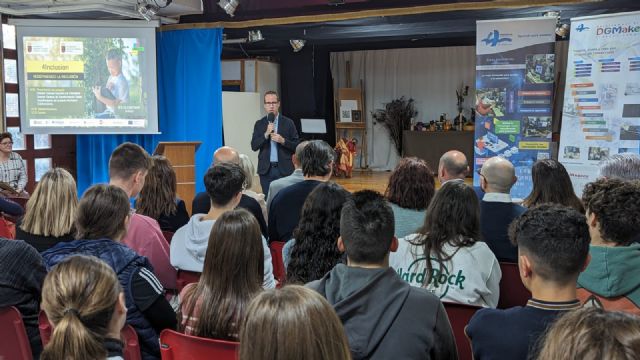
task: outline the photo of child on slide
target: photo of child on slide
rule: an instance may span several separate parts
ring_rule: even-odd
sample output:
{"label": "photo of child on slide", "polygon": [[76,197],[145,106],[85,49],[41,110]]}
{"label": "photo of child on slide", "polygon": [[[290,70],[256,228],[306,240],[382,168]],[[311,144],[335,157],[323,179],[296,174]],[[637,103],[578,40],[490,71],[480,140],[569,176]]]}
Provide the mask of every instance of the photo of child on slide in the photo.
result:
{"label": "photo of child on slide", "polygon": [[93,92],[97,101],[105,107],[103,111],[95,114],[95,118],[115,118],[115,109],[119,104],[128,102],[129,96],[129,84],[122,71],[122,55],[120,50],[116,49],[110,49],[106,55],[106,64],[110,75],[105,86],[93,86]]}

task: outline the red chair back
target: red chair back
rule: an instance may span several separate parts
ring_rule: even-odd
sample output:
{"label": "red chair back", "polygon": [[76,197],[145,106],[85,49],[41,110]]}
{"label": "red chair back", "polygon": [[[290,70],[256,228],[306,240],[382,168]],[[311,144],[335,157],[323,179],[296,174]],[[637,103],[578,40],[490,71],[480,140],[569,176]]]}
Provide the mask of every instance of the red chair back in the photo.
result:
{"label": "red chair back", "polygon": [[468,324],[471,318],[480,307],[462,304],[443,302],[444,306],[454,333],[459,360],[472,360],[472,351],[470,343],[464,331],[465,328]]}
{"label": "red chair back", "polygon": [[29,360],[33,359],[28,336],[20,313],[14,306],[0,308],[0,359],[25,360]]}
{"label": "red chair back", "polygon": [[121,332],[121,338],[124,343],[123,356],[125,360],[141,360],[140,344],[139,343],[137,334],[132,326],[126,323]]}
{"label": "red chair back", "polygon": [[0,236],[1,238],[10,239],[15,239],[16,229],[15,227],[15,223],[4,217],[5,216],[0,216]]}
{"label": "red chair back", "polygon": [[182,270],[178,270],[177,274],[177,278],[176,282],[177,288],[178,293],[182,291],[183,288],[187,285],[191,283],[196,283],[200,280],[201,273]]}
{"label": "red chair back", "polygon": [[[124,343],[123,356],[125,360],[141,360],[140,347],[137,334],[132,326],[126,323],[121,332],[121,339]],[[45,312],[41,310],[38,317],[39,329],[40,334],[43,346],[46,346],[50,340],[53,328],[47,317]]]}
{"label": "red chair back", "polygon": [[526,289],[521,280],[519,273],[518,265],[514,263],[500,263],[500,267],[502,272],[502,276],[499,287],[500,287],[500,294],[498,306],[499,309],[505,309],[517,306],[525,306],[527,302],[531,297],[531,293]]}
{"label": "red chair back", "polygon": [[238,351],[239,343],[235,342],[196,337],[183,334],[172,330],[166,329],[161,332],[160,337],[161,360],[186,359],[196,360],[203,359],[232,360],[238,359]]}
{"label": "red chair back", "polygon": [[271,253],[273,269],[273,273],[274,277],[278,280],[279,284],[284,284],[286,277],[286,269],[284,265],[282,253],[283,248],[287,242],[274,241],[269,244]]}
{"label": "red chair back", "polygon": [[40,310],[38,318],[38,322],[39,326],[38,326],[41,339],[43,346],[46,346],[50,340],[52,332],[52,326],[47,317],[46,313],[42,310]]}
{"label": "red chair back", "polygon": [[174,232],[168,231],[162,231],[162,233],[166,241],[170,244],[173,236],[174,236]]}

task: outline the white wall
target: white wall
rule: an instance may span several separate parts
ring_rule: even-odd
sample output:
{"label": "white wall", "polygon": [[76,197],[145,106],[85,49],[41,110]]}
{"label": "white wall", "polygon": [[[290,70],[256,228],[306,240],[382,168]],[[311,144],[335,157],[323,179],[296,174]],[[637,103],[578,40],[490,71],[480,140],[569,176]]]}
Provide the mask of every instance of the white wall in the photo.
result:
{"label": "white wall", "polygon": [[256,121],[262,117],[261,112],[263,108],[261,94],[254,92],[222,92],[223,119],[224,139],[225,145],[230,146],[236,149],[241,153],[248,155],[255,166],[257,166],[257,152],[253,152],[250,145],[253,128]]}

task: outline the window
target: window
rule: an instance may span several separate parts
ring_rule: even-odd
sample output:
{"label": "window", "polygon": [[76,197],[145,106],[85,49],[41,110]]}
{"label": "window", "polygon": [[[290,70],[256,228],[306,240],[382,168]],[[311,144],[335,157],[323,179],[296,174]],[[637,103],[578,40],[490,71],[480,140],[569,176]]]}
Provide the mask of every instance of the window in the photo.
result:
{"label": "window", "polygon": [[46,172],[53,167],[62,167],[70,171],[75,178],[76,170],[76,135],[51,135],[47,134],[25,135],[20,132],[19,95],[19,88],[20,82],[17,71],[18,66],[17,59],[15,26],[6,24],[6,17],[2,16],[2,23],[3,57],[4,93],[4,107],[5,127],[7,131],[12,133],[14,144],[12,149],[21,155],[25,163],[28,181],[26,190],[32,194],[35,185]]}

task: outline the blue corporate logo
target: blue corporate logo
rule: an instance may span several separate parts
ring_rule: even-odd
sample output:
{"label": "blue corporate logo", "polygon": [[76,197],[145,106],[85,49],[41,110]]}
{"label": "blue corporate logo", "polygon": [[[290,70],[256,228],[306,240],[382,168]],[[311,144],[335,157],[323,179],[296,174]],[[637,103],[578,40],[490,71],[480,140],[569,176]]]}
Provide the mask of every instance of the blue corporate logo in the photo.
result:
{"label": "blue corporate logo", "polygon": [[[488,34],[486,38],[481,40],[482,41],[488,46],[494,47],[498,45],[500,43],[506,42],[510,42],[513,40],[509,37],[504,36],[501,36],[499,31],[498,30],[494,30]],[[507,34],[505,35],[509,35],[511,34]]]}
{"label": "blue corporate logo", "polygon": [[575,30],[579,32],[582,32],[589,29],[591,28],[587,27],[582,23],[578,25]]}

